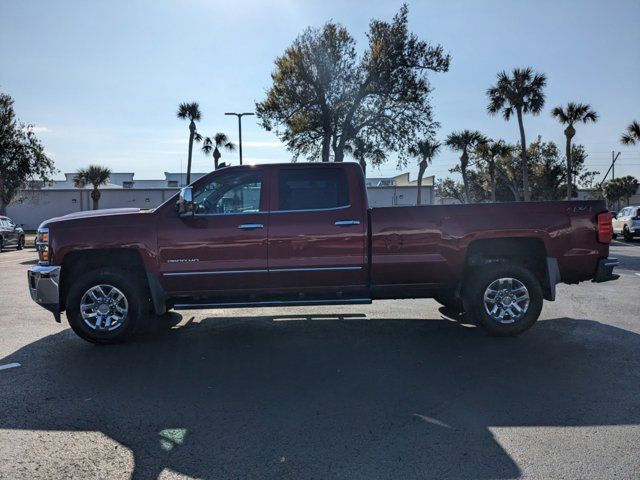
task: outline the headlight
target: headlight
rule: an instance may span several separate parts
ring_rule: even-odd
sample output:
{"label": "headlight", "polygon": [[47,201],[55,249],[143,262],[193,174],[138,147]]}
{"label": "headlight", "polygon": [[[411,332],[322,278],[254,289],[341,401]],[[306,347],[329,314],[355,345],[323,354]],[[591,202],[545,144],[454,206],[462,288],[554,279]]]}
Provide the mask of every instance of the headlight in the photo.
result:
{"label": "headlight", "polygon": [[36,248],[38,252],[39,260],[39,265],[48,265],[50,260],[49,241],[49,229],[45,227],[38,229],[36,239]]}

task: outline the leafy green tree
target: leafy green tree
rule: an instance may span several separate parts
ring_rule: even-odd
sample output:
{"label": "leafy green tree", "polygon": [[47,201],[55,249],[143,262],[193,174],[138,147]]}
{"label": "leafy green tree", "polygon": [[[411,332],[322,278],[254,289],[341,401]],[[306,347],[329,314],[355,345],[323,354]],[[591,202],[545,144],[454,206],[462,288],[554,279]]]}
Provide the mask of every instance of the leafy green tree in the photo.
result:
{"label": "leafy green tree", "polygon": [[421,206],[421,190],[424,173],[428,165],[432,163],[433,157],[437,155],[441,147],[441,143],[428,138],[422,140],[418,140],[409,150],[410,155],[418,158],[419,170],[417,182],[417,197],[416,204]]}
{"label": "leafy green tree", "polygon": [[356,137],[346,148],[346,150],[360,165],[366,177],[367,163],[374,167],[379,166],[386,161],[386,152],[376,143],[367,142],[367,141],[360,137]]}
{"label": "leafy green tree", "polygon": [[78,169],[74,177],[74,183],[76,187],[83,188],[87,185],[92,185],[93,189],[91,195],[93,202],[93,209],[96,210],[99,208],[99,201],[101,197],[101,192],[99,191],[99,187],[107,184],[112,171],[109,168],[96,165],[90,165],[90,167]]}
{"label": "leafy green tree", "polygon": [[206,155],[212,155],[214,159],[214,166],[216,170],[219,168],[219,160],[221,157],[220,149],[224,149],[230,152],[235,151],[235,145],[228,138],[226,134],[219,132],[212,137],[205,137],[203,140],[203,145],[201,148],[202,153]]}
{"label": "leafy green tree", "polygon": [[[313,159],[343,161],[347,152],[373,153],[378,161],[387,159],[387,152],[394,151],[405,157],[414,137],[431,135],[433,128],[432,111],[429,96],[431,89],[427,75],[429,71],[443,72],[448,70],[450,58],[440,45],[432,45],[419,39],[408,31],[408,9],[405,4],[390,22],[375,20],[370,22],[367,48],[358,56],[355,40],[343,26],[330,21],[321,28],[307,28],[275,62],[276,67],[272,75],[273,83],[264,100],[256,105],[256,110],[264,128],[275,131],[293,154],[294,160],[301,156]],[[366,161],[368,155],[360,155],[361,164]]]}
{"label": "leafy green tree", "polygon": [[489,179],[491,193],[490,198],[492,202],[496,202],[497,195],[496,164],[496,158],[502,158],[507,157],[513,152],[513,147],[502,140],[495,141],[489,140],[489,141],[481,143],[476,147],[475,155],[486,163]]}
{"label": "leafy green tree", "polygon": [[[188,156],[187,175],[186,182],[188,186],[190,184],[192,161],[193,144],[197,134],[195,122],[200,121],[201,117],[201,113],[197,102],[191,102],[189,103],[181,103],[178,108],[177,114],[177,118],[184,120],[189,120],[189,133]],[[198,136],[197,139],[202,138]]]}
{"label": "leafy green tree", "polygon": [[55,171],[52,160],[45,154],[43,145],[34,133],[32,125],[25,125],[16,118],[13,99],[8,94],[0,93],[0,215],[6,215],[6,209],[18,196],[20,190],[28,183],[38,181],[44,183],[48,182]]}
{"label": "leafy green tree", "polygon": [[487,139],[478,131],[462,130],[464,131],[453,132],[447,136],[444,144],[453,150],[461,152],[460,161],[460,168],[463,181],[466,202],[470,203],[471,199],[467,169],[469,161],[469,152],[477,147],[482,143],[486,143]]}
{"label": "leafy green tree", "polygon": [[544,106],[545,98],[543,90],[546,85],[546,78],[544,74],[536,73],[529,66],[523,69],[515,68],[510,75],[503,71],[498,74],[496,84],[487,90],[489,101],[487,108],[489,114],[494,115],[501,112],[505,120],[509,120],[515,112],[519,126],[522,166],[523,193],[525,202],[530,200],[530,189],[528,173],[527,150],[525,132],[523,122],[523,115],[529,113],[538,115]]}
{"label": "leafy green tree", "polygon": [[605,184],[603,192],[606,199],[612,203],[617,203],[621,200],[625,200],[628,207],[630,197],[636,194],[638,187],[638,180],[632,176],[626,176],[624,177],[619,177],[611,180]]}
{"label": "leafy green tree", "polygon": [[567,200],[571,200],[573,196],[572,191],[573,184],[572,171],[571,143],[576,132],[574,124],[580,122],[585,123],[592,122],[596,122],[598,118],[598,114],[587,104],[569,102],[565,108],[558,106],[552,110],[552,116],[556,118],[561,124],[566,125],[564,132],[566,139],[566,146],[565,150],[566,154],[567,188]]}
{"label": "leafy green tree", "polygon": [[627,145],[634,145],[638,142],[640,142],[640,124],[636,121],[632,121],[627,128],[624,134],[622,135],[620,140],[622,144]]}
{"label": "leafy green tree", "polygon": [[466,202],[466,198],[463,185],[461,183],[457,182],[450,178],[444,179],[437,179],[435,186],[435,194],[442,198],[453,198],[458,200],[462,203]]}

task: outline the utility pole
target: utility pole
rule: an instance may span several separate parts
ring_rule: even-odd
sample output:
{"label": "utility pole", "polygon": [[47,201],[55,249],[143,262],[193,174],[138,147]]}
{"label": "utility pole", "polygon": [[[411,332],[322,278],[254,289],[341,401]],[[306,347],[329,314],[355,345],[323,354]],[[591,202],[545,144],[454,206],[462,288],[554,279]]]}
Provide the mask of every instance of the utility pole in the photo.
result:
{"label": "utility pole", "polygon": [[239,162],[241,166],[243,164],[242,145],[242,135],[241,118],[244,116],[251,115],[255,115],[254,113],[248,112],[242,113],[228,112],[224,114],[227,115],[234,115],[238,117],[239,140]]}
{"label": "utility pole", "polygon": [[622,152],[618,152],[616,155],[614,151],[612,151],[612,161],[611,165],[605,174],[599,186],[600,190],[606,179],[610,171],[612,171],[612,179],[616,178],[615,177],[615,163],[620,155],[621,153]]}

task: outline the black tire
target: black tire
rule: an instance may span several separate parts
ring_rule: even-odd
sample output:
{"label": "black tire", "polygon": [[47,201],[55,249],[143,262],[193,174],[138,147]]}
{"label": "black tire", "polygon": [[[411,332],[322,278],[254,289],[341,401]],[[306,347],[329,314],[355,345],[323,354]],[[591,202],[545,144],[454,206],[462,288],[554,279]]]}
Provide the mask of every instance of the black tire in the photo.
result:
{"label": "black tire", "polygon": [[443,306],[448,310],[452,312],[460,313],[464,311],[464,307],[462,299],[456,296],[454,291],[443,291],[433,298],[434,300],[439,303]]}
{"label": "black tire", "polygon": [[623,230],[623,235],[625,243],[626,242],[632,242],[633,240],[633,236],[628,229],[629,228],[625,226]]}
{"label": "black tire", "polygon": [[[495,263],[479,268],[473,272],[465,285],[463,301],[467,315],[470,319],[475,321],[491,334],[497,336],[513,336],[521,333],[530,328],[538,319],[542,309],[543,299],[542,289],[536,276],[527,268],[517,264],[503,263]],[[528,307],[522,317],[515,319],[506,318],[500,321],[491,316],[485,307],[485,293],[488,287],[495,281],[502,278],[511,278],[521,282],[528,291],[529,299]]]}
{"label": "black tire", "polygon": [[[149,300],[147,290],[134,273],[126,271],[108,268],[103,268],[85,273],[72,283],[66,298],[66,313],[69,324],[76,334],[85,340],[98,344],[106,344],[119,343],[127,339],[143,321],[146,314]],[[113,286],[122,292],[128,305],[128,310],[119,327],[112,331],[100,331],[92,328],[85,323],[80,312],[80,303],[83,295],[91,288],[101,284]]]}
{"label": "black tire", "polygon": [[24,248],[25,242],[25,238],[24,236],[20,236],[17,246],[17,250],[21,250]]}
{"label": "black tire", "polygon": [[4,241],[2,237],[0,237],[0,252],[2,252],[4,247]]}

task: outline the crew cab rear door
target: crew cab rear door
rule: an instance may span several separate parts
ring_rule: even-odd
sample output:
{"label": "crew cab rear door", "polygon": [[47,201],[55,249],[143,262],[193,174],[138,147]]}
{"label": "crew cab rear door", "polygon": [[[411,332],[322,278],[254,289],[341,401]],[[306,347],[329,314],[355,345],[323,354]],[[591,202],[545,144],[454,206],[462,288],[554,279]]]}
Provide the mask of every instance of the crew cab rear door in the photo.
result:
{"label": "crew cab rear door", "polygon": [[280,166],[271,170],[271,202],[268,256],[270,287],[280,290],[322,296],[328,293],[345,294],[361,292],[367,283],[366,236],[366,202],[361,171],[358,165],[327,166],[321,164],[307,165]]}

